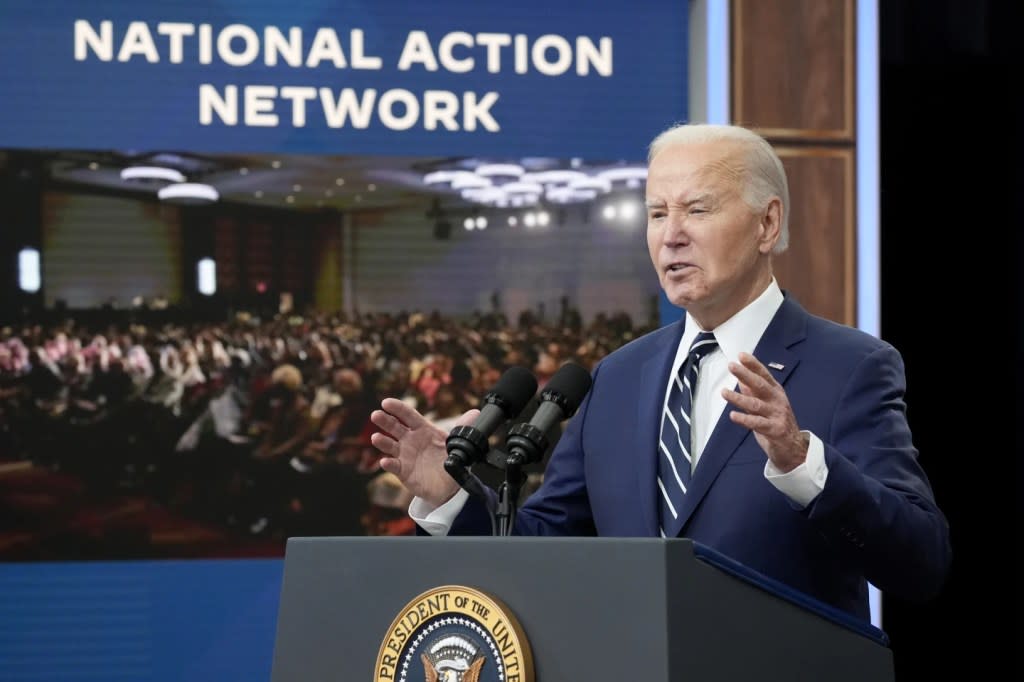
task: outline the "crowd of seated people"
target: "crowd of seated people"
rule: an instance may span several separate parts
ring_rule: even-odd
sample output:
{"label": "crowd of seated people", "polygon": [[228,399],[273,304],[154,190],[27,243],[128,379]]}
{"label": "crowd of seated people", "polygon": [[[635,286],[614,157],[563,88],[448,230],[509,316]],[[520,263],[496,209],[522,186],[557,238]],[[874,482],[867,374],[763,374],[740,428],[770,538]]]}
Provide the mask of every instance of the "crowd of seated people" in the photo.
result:
{"label": "crowd of seated people", "polygon": [[499,313],[479,313],[463,318],[416,312],[363,314],[352,318],[325,315],[257,317],[239,314],[222,323],[120,324],[114,317],[103,325],[20,325],[0,329],[0,461],[20,460],[76,475],[96,494],[141,493],[176,511],[243,534],[272,536],[408,534],[414,531],[405,512],[409,500],[400,483],[379,469],[369,415],[384,396],[402,397],[445,428],[466,409],[474,407],[510,365],[530,367],[542,385],[565,360],[591,367],[607,353],[645,331],[625,315],[599,316],[587,325],[568,307],[558,319],[546,322],[527,312],[512,324]]}

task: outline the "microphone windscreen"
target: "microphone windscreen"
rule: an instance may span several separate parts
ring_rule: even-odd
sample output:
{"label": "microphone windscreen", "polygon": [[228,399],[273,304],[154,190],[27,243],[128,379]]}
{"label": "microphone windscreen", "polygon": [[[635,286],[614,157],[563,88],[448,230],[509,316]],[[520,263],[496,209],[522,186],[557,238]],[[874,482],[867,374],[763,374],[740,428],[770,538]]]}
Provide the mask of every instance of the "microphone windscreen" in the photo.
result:
{"label": "microphone windscreen", "polygon": [[590,373],[580,365],[573,363],[565,363],[560,367],[546,384],[543,391],[556,393],[563,397],[569,408],[570,413],[576,410],[591,387],[592,381]]}
{"label": "microphone windscreen", "polygon": [[534,375],[528,370],[520,366],[512,366],[501,376],[490,395],[495,396],[499,399],[498,403],[508,418],[513,418],[523,410],[536,392],[538,384]]}

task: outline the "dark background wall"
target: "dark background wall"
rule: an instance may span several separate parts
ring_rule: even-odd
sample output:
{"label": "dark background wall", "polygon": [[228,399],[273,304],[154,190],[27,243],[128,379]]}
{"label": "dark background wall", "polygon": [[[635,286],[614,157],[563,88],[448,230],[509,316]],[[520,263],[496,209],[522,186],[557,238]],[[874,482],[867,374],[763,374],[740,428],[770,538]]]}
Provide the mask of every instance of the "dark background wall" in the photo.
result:
{"label": "dark background wall", "polygon": [[1020,680],[1020,542],[1022,462],[1021,303],[1022,172],[1020,58],[1020,3],[1007,0],[883,0],[880,4],[881,93],[882,336],[902,350],[907,367],[909,421],[939,503],[950,520],[954,559],[951,579],[938,599],[924,607],[886,599],[883,623],[893,642],[898,680],[938,679],[963,663],[973,680],[994,676]]}

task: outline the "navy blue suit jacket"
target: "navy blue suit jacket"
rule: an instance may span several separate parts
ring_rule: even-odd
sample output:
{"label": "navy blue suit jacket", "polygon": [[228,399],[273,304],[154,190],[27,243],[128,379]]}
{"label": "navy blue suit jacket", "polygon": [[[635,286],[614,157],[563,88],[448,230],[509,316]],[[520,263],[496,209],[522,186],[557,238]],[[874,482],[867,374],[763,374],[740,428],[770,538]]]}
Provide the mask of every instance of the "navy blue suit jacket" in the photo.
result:
{"label": "navy blue suit jacket", "polygon": [[[785,389],[800,427],[822,439],[829,472],[824,490],[806,509],[801,509],[764,478],[766,455],[750,431],[730,421],[728,404],[703,452],[680,515],[686,520],[680,535],[706,545],[770,577],[857,616],[868,619],[867,582],[908,599],[932,597],[944,581],[950,559],[947,522],[936,505],[928,479],[920,467],[905,416],[903,360],[893,347],[866,333],[810,315],[787,295],[753,353],[763,364],[776,363],[783,369],[770,369]],[[525,535],[658,536],[657,437],[667,380],[686,319],[639,338],[609,355],[593,370],[594,384],[554,450],[542,485],[519,510],[514,532]],[[456,520],[451,533],[490,533],[490,525],[482,504],[472,499]]]}

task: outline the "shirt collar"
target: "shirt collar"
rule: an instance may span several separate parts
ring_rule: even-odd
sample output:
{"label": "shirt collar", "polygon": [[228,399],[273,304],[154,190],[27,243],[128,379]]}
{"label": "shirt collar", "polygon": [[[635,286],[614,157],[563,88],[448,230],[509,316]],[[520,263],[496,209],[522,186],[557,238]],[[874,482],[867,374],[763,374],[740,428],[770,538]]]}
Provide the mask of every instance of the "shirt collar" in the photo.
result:
{"label": "shirt collar", "polygon": [[[737,361],[739,353],[744,352],[751,354],[784,300],[782,292],[774,276],[765,290],[754,300],[716,328],[712,330],[722,352],[729,361]],[[684,357],[696,335],[703,330],[694,318],[687,312],[684,331],[680,344],[680,351]]]}

